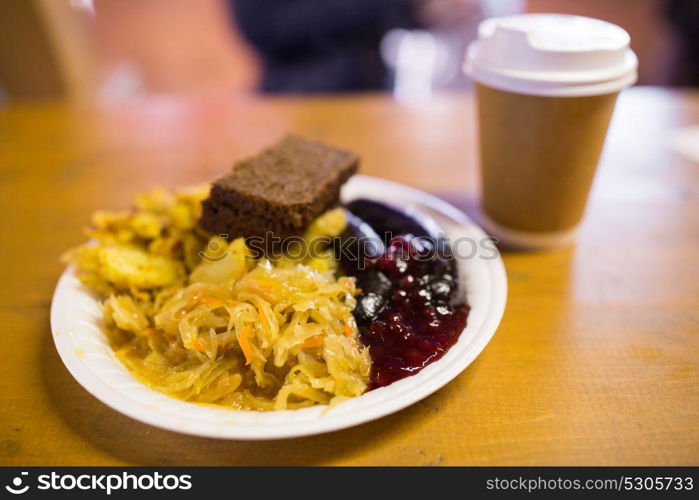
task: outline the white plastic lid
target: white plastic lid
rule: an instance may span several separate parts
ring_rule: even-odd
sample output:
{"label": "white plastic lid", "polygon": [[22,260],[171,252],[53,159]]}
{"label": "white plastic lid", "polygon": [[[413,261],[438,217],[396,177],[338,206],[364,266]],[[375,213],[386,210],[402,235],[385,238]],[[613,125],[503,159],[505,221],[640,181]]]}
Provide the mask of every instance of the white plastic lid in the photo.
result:
{"label": "white plastic lid", "polygon": [[618,91],[636,82],[638,62],[636,56],[629,46],[630,38],[626,30],[609,22],[585,17],[559,14],[525,14],[487,19],[479,24],[478,39],[470,44],[463,69],[475,80],[485,85],[499,89],[523,94],[553,96],[576,96],[604,94]]}

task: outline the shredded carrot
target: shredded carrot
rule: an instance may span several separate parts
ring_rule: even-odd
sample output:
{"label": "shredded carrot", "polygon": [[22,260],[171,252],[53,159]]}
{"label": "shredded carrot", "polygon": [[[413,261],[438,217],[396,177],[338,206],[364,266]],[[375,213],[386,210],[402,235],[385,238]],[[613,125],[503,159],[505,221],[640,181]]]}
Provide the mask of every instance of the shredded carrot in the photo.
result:
{"label": "shredded carrot", "polygon": [[154,328],[148,328],[142,331],[142,335],[147,336],[155,334],[159,332],[163,332],[161,330]]}
{"label": "shredded carrot", "polygon": [[210,296],[204,296],[201,298],[201,302],[207,306],[213,308],[221,307],[223,304],[220,300]]}
{"label": "shredded carrot", "polygon": [[199,300],[197,299],[192,299],[185,307],[181,309],[176,313],[177,319],[182,319],[190,312],[199,304]]}
{"label": "shredded carrot", "polygon": [[200,352],[205,350],[205,347],[199,338],[194,338],[191,343],[194,348]]}
{"label": "shredded carrot", "polygon": [[245,357],[246,361],[246,365],[248,365],[252,362],[253,356],[252,348],[249,342],[249,336],[251,328],[250,325],[245,325],[241,330],[239,338],[239,343]]}
{"label": "shredded carrot", "polygon": [[301,345],[301,347],[305,349],[306,348],[313,348],[322,346],[324,343],[324,338],[321,336],[316,336],[306,339]]}
{"label": "shredded carrot", "polygon": [[204,304],[209,307],[214,308],[220,307],[224,304],[218,299],[207,295],[199,294],[195,294],[192,298],[183,309],[179,310],[177,314],[179,319],[183,317],[195,308],[200,304]]}
{"label": "shredded carrot", "polygon": [[263,324],[264,327],[269,329],[270,327],[269,321],[265,314],[263,312],[261,307],[257,306],[257,309],[260,320]]}
{"label": "shredded carrot", "polygon": [[191,300],[190,301],[185,307],[183,310],[187,312],[188,312],[195,308],[200,302],[200,298],[196,297]]}
{"label": "shredded carrot", "polygon": [[348,337],[353,337],[353,329],[349,326],[346,322],[343,328],[343,333]]}

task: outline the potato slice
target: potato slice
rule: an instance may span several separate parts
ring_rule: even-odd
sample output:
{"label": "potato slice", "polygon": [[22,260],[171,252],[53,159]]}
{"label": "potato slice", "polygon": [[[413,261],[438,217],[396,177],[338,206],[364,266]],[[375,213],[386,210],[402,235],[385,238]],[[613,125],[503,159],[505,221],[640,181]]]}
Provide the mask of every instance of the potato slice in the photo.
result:
{"label": "potato slice", "polygon": [[209,255],[206,251],[202,254],[202,261],[192,272],[190,278],[190,283],[221,283],[240,279],[248,270],[248,263],[251,263],[251,252],[247,247],[243,238],[238,238],[231,242],[223,252],[217,252],[213,255]]}
{"label": "potato slice", "polygon": [[117,288],[127,289],[131,287],[142,289],[157,288],[173,284],[182,276],[183,272],[181,264],[167,257],[152,255],[138,248],[125,246],[112,246],[99,249],[99,274],[106,280],[113,283]]}

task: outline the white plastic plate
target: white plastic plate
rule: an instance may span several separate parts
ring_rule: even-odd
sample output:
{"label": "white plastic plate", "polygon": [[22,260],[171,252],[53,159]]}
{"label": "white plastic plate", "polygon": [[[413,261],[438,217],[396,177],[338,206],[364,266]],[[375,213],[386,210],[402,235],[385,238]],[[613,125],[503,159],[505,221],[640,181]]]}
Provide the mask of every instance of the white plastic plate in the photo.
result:
{"label": "white plastic plate", "polygon": [[84,388],[108,406],[139,421],[176,432],[221,439],[254,440],[289,438],[328,432],[364,423],[398,411],[428,396],[455,378],[479,355],[494,334],[504,312],[507,290],[506,276],[501,258],[491,245],[482,245],[487,236],[459,210],[439,199],[413,188],[367,176],[354,176],[343,188],[342,196],[345,201],[361,197],[375,199],[416,208],[429,214],[443,226],[453,244],[459,238],[459,285],[462,296],[471,307],[467,326],[456,343],[444,356],[415,375],[330,408],[323,406],[294,410],[263,412],[229,410],[180,401],[151,390],[137,381],[115,357],[100,328],[101,316],[98,299],[79,282],[71,268],[67,269],[59,280],[52,302],[51,321],[54,341],[61,358],[72,375]]}

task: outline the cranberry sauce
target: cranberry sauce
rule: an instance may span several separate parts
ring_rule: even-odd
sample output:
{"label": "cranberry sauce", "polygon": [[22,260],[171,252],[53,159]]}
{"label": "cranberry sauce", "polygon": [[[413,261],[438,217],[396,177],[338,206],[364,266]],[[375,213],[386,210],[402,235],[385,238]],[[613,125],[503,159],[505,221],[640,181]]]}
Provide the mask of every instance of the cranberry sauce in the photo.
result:
{"label": "cranberry sauce", "polygon": [[[367,263],[367,267],[358,278],[359,284],[382,283],[380,293],[364,289],[362,293],[365,299],[374,295],[383,297],[380,310],[374,312],[371,321],[359,322],[360,338],[365,345],[369,346],[372,363],[370,390],[390,384],[395,381],[414,374],[441,357],[455,343],[466,325],[469,309],[467,305],[451,306],[451,301],[456,292],[456,277],[451,273],[455,266],[448,266],[417,238],[408,235],[393,238],[382,256]],[[358,308],[362,308],[361,296]]]}

